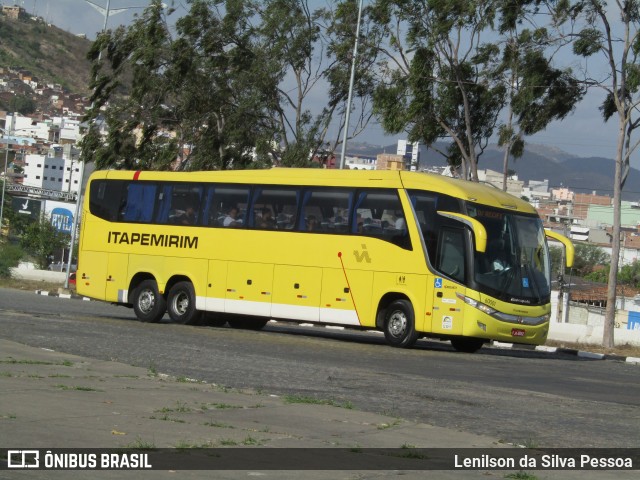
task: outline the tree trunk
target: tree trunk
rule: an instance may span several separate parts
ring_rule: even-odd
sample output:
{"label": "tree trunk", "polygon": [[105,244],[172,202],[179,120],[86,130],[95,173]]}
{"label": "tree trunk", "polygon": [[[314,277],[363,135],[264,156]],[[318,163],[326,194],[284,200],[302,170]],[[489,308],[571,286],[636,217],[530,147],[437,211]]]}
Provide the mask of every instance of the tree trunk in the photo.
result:
{"label": "tree trunk", "polygon": [[603,346],[606,348],[614,348],[614,332],[616,308],[617,278],[619,266],[620,246],[621,218],[621,185],[624,155],[625,123],[623,118],[620,119],[618,138],[617,141],[617,152],[615,166],[613,208],[613,217],[612,248],[610,269],[607,293],[607,305],[605,315],[603,337]]}

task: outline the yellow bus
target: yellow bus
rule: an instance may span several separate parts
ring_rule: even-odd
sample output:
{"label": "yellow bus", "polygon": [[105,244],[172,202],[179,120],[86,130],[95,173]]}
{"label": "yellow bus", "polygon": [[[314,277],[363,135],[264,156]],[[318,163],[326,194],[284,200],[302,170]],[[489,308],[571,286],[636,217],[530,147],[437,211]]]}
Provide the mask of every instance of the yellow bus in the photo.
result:
{"label": "yellow bus", "polygon": [[203,315],[238,328],[261,328],[271,319],[381,330],[390,346],[411,347],[420,336],[447,339],[459,351],[474,351],[490,340],[540,345],[546,341],[550,316],[550,265],[545,233],[564,243],[568,265],[573,261],[573,246],[565,237],[545,230],[532,205],[489,186],[423,173],[396,171],[273,169],[267,170],[200,172],[98,171],[91,176],[83,206],[76,291],[88,297],[130,306],[141,321],[157,322],[167,313],[174,322],[197,323]]}

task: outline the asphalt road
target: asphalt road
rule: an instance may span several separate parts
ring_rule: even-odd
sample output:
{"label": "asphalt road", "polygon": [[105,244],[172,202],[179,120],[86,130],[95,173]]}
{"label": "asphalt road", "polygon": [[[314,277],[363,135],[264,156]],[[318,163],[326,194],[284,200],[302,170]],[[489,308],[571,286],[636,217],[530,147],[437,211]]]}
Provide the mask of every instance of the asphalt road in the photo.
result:
{"label": "asphalt road", "polygon": [[395,416],[462,431],[492,436],[505,442],[537,447],[640,447],[640,366],[616,361],[584,359],[569,355],[523,350],[500,350],[486,347],[476,354],[456,353],[445,343],[420,340],[414,349],[404,350],[385,346],[382,334],[271,323],[260,332],[222,328],[175,325],[169,323],[145,324],[137,321],[132,310],[99,302],[87,302],[40,296],[31,293],[0,288],[0,337],[20,343],[103,360],[114,360],[160,372],[202,380],[234,388],[249,388],[267,393],[304,395],[351,405],[356,409]]}

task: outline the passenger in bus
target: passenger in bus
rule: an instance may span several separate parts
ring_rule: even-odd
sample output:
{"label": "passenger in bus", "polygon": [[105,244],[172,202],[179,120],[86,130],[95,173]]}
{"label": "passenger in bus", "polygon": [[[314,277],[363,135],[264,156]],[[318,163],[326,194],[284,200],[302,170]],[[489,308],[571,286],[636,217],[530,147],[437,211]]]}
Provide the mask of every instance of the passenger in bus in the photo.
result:
{"label": "passenger in bus", "polygon": [[231,207],[223,221],[223,227],[237,227],[242,225],[242,221],[238,217],[239,211],[237,207]]}
{"label": "passenger in bus", "polygon": [[395,220],[395,229],[398,230],[402,230],[406,229],[406,222],[405,220],[402,212],[397,211],[395,214],[396,219]]}
{"label": "passenger in bus", "polygon": [[273,219],[273,214],[271,209],[266,207],[262,209],[260,221],[258,223],[259,228],[266,229],[276,229],[276,222],[274,218]]}
{"label": "passenger in bus", "polygon": [[184,211],[177,217],[177,224],[186,225],[196,225],[196,214],[195,209],[192,205],[188,205]]}
{"label": "passenger in bus", "polygon": [[319,229],[319,223],[315,215],[309,215],[307,218],[306,222],[306,226],[308,231],[318,231]]}

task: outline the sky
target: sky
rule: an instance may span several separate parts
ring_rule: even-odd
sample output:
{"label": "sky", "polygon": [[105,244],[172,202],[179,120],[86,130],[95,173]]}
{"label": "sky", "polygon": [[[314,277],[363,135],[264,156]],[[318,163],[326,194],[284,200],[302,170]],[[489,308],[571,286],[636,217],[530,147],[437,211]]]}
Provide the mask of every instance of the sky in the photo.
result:
{"label": "sky", "polygon": [[[574,112],[562,121],[551,123],[544,132],[525,138],[528,143],[535,143],[557,148],[574,155],[582,157],[596,157],[614,158],[616,150],[617,123],[615,118],[604,124],[598,107],[604,98],[604,92],[594,87],[577,107]],[[105,17],[84,0],[0,0],[3,5],[16,4],[22,6],[30,14],[42,17],[47,21],[73,34],[84,34],[90,39],[94,39],[97,32],[103,28]],[[127,11],[110,15],[107,27],[112,28],[130,23],[136,14],[150,2],[147,0],[111,0],[110,9],[133,7]],[[379,124],[370,124],[365,132],[357,137],[354,141],[363,142],[378,146],[394,145],[403,136],[393,135],[386,135]],[[176,0],[174,4],[178,13],[189,10],[184,1]],[[640,168],[640,150],[633,155],[631,162],[633,167]],[[93,0],[91,1],[105,7],[108,0]],[[327,96],[317,95],[318,101]],[[169,5],[172,0],[165,0]]]}

